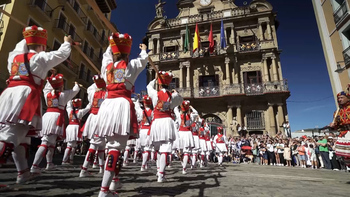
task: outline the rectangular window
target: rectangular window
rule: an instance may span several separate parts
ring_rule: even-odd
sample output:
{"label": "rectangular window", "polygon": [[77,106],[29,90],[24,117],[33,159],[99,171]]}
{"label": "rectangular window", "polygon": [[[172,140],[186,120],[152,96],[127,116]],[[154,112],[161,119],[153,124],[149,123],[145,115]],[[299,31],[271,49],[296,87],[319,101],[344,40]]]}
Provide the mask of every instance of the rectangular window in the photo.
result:
{"label": "rectangular window", "polygon": [[89,55],[91,59],[92,58],[93,60],[94,56],[94,49],[91,47]]}
{"label": "rectangular window", "polygon": [[88,81],[89,82],[91,78],[91,71],[92,70],[88,69],[86,77],[86,81]]}
{"label": "rectangular window", "polygon": [[88,54],[89,43],[85,40],[84,42],[83,51],[85,54]]}
{"label": "rectangular window", "polygon": [[58,50],[61,45],[57,40],[54,41],[53,50]]}
{"label": "rectangular window", "polygon": [[81,64],[80,69],[79,75],[79,79],[83,79],[84,78],[85,70],[85,65],[83,64]]}
{"label": "rectangular window", "polygon": [[75,27],[71,24],[70,23],[69,32],[69,36],[70,34],[73,40],[75,39],[75,33],[76,35],[75,31]]}
{"label": "rectangular window", "polygon": [[179,78],[173,78],[171,83],[169,85],[169,90],[174,89],[180,88],[179,87]]}
{"label": "rectangular window", "polygon": [[176,52],[178,50],[178,46],[167,46],[169,47],[164,47],[164,51],[165,53],[168,52]]}
{"label": "rectangular window", "polygon": [[199,76],[199,86],[202,87],[209,87],[218,86],[219,84],[218,75],[209,75],[205,76]]}
{"label": "rectangular window", "polygon": [[34,26],[32,25],[40,26],[37,22],[30,18],[28,22],[28,26]]}

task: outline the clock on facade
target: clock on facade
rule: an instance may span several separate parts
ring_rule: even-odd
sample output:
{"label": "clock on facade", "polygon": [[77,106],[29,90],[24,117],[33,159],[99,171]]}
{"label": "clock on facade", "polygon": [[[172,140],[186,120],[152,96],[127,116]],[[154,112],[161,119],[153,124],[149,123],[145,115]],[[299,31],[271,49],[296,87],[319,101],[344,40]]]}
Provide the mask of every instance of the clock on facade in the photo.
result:
{"label": "clock on facade", "polygon": [[205,6],[207,6],[211,4],[212,0],[200,0],[200,5]]}

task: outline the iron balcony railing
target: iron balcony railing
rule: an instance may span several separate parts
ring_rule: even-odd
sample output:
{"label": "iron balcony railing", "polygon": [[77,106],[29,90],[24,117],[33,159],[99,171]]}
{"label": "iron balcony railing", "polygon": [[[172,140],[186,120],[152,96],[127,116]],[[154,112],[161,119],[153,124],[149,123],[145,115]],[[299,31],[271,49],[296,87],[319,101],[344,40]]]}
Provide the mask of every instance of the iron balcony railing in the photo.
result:
{"label": "iron balcony railing", "polygon": [[80,5],[75,1],[77,0],[69,0],[68,2],[71,6],[76,12],[76,13],[81,20],[86,24],[88,19],[88,18],[85,14],[80,7]]}
{"label": "iron balcony railing", "polygon": [[85,31],[86,30],[91,33],[98,43],[100,43],[101,39],[101,37],[97,29],[91,24],[90,25],[86,25]]}
{"label": "iron balcony railing", "polygon": [[259,51],[260,49],[260,43],[258,41],[255,41],[251,42],[245,42],[237,44],[237,50],[240,52],[244,52]]}
{"label": "iron balcony railing", "polygon": [[335,11],[333,15],[334,15],[334,20],[336,25],[339,22],[348,15],[348,11],[346,3],[346,1],[344,1],[340,7]]}
{"label": "iron balcony railing", "polygon": [[348,66],[350,63],[350,46],[343,51],[344,62],[346,67],[348,67]]}
{"label": "iron balcony railing", "polygon": [[217,97],[233,95],[248,95],[246,96],[260,95],[268,93],[289,92],[287,80],[283,80],[281,81],[267,82],[263,83],[247,84],[227,84],[219,86],[210,86],[194,88],[195,89],[189,88],[177,88],[177,91],[184,97],[198,98],[213,97]]}
{"label": "iron balcony railing", "polygon": [[30,5],[36,6],[42,10],[50,19],[51,17],[50,13],[51,14],[53,9],[47,4],[45,0],[31,0],[30,3]]}
{"label": "iron balcony railing", "polygon": [[69,25],[65,20],[61,19],[56,19],[54,25],[55,23],[55,27],[60,29],[63,30],[64,33],[67,34],[69,33]]}
{"label": "iron balcony railing", "polygon": [[255,110],[249,113],[246,113],[247,123],[247,129],[250,130],[264,130],[265,128],[265,123],[264,112],[262,111]]}

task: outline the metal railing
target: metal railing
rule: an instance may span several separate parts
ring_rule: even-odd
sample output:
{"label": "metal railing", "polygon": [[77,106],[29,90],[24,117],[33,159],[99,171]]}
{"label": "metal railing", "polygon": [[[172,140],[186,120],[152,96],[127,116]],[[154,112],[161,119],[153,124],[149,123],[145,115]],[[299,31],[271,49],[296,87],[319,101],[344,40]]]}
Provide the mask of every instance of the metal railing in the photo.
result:
{"label": "metal railing", "polygon": [[244,52],[259,51],[260,49],[260,43],[258,41],[255,41],[251,42],[245,42],[237,44],[237,50],[240,52]]}
{"label": "metal railing", "polygon": [[42,10],[47,16],[51,18],[51,16],[50,15],[53,9],[45,2],[47,1],[41,0],[31,0],[30,3],[30,5],[36,6]]}
{"label": "metal railing", "polygon": [[260,95],[268,93],[287,92],[289,91],[288,86],[287,80],[283,80],[281,81],[277,81],[261,83],[251,84],[235,83],[237,84],[226,84],[218,86],[210,86],[194,88],[194,89],[186,87],[187,88],[177,88],[177,91],[184,97],[198,98],[211,97],[217,97],[233,95],[245,95],[249,96]]}
{"label": "metal railing", "polygon": [[334,15],[334,19],[335,23],[336,24],[348,15],[348,11],[346,3],[346,1],[344,1],[340,7],[335,11],[333,15]]}
{"label": "metal railing", "polygon": [[101,38],[101,37],[97,29],[91,24],[85,26],[85,30],[86,30],[92,34],[94,36],[98,43],[99,42],[100,44]]}
{"label": "metal railing", "polygon": [[85,13],[84,13],[80,7],[80,5],[75,1],[77,0],[69,0],[68,2],[71,6],[76,12],[79,18],[86,24],[88,19],[88,18]]}
{"label": "metal railing", "polygon": [[344,50],[343,53],[344,60],[345,66],[349,65],[350,63],[350,46]]}
{"label": "metal railing", "polygon": [[68,34],[69,32],[69,24],[64,20],[60,19],[56,19],[54,23],[56,28],[62,29],[64,32],[64,33]]}
{"label": "metal railing", "polygon": [[255,110],[249,113],[246,113],[247,123],[247,129],[250,130],[261,130],[265,129],[265,125],[264,112],[262,111],[257,111]]}

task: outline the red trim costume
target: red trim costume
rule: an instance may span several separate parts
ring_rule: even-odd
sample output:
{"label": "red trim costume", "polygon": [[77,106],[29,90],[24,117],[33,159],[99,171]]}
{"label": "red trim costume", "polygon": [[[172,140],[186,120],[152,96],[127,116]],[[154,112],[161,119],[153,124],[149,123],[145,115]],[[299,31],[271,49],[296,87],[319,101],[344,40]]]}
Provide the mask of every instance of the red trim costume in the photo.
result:
{"label": "red trim costume", "polygon": [[119,56],[120,54],[126,57],[130,54],[132,39],[130,35],[115,33],[109,37],[110,44],[103,56],[101,71],[101,76],[106,82],[107,96],[101,105],[97,116],[98,134],[101,137],[107,136],[107,142],[108,153],[99,197],[104,197],[115,191],[118,180],[118,175],[122,165],[121,152],[125,147],[129,137],[138,137],[138,124],[134,104],[131,99],[131,95],[133,91],[135,82],[138,76],[145,67],[148,61],[148,55],[146,50],[141,50],[139,57],[128,62],[123,59],[114,62],[113,55]]}
{"label": "red trim costume", "polygon": [[220,154],[219,155],[218,160],[218,165],[220,165],[221,167],[223,160],[223,154],[227,152],[227,146],[226,146],[228,143],[226,136],[223,133],[223,128],[221,127],[217,127],[217,130],[218,134],[214,137],[213,141],[215,148],[216,153]]}
{"label": "red trim costume", "polygon": [[[10,74],[8,86],[2,93],[0,97],[0,123],[5,126],[0,130],[0,163],[4,163],[13,151],[13,156],[18,172],[17,183],[25,182],[30,179],[30,172],[27,164],[26,151],[31,139],[27,136],[37,136],[36,131],[40,131],[42,126],[41,119],[41,93],[44,81],[48,71],[62,62],[70,56],[71,47],[69,42],[64,42],[57,51],[45,52],[47,37],[47,33],[45,29],[35,26],[24,28],[23,33],[24,39],[18,43],[13,51],[9,53],[8,62],[8,70]],[[36,46],[35,50],[27,48],[31,45]]]}

